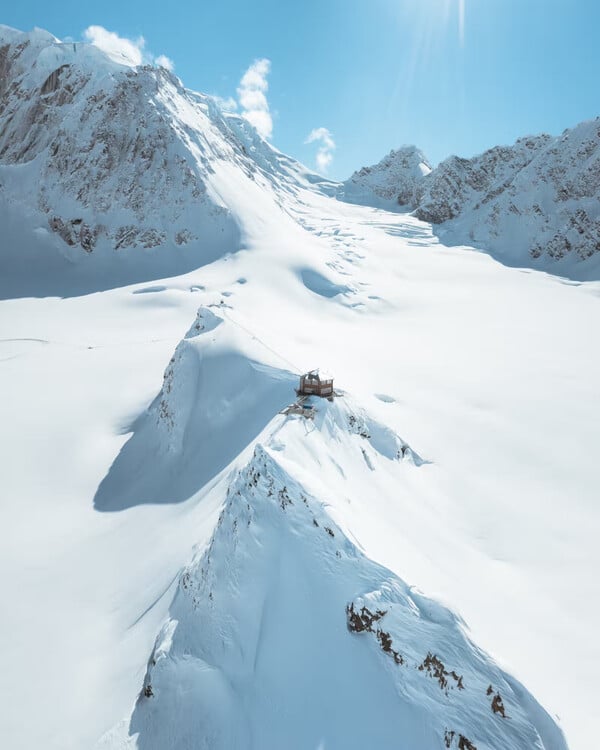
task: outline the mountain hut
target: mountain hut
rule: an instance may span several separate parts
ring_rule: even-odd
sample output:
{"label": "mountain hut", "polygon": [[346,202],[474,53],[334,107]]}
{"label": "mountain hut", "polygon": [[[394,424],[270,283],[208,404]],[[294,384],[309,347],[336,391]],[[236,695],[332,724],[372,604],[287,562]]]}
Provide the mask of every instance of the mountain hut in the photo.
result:
{"label": "mountain hut", "polygon": [[334,395],[333,384],[333,378],[320,375],[318,370],[313,370],[308,372],[300,377],[299,386],[296,393],[300,396],[308,396],[313,395],[332,400]]}

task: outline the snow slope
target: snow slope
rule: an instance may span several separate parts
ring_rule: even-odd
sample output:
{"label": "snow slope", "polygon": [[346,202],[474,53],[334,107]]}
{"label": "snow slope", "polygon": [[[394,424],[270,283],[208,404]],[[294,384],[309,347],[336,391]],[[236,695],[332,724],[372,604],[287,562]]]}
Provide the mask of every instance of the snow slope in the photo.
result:
{"label": "snow slope", "polygon": [[[477,747],[566,748],[559,731],[534,701],[466,639],[459,622],[450,612],[412,591],[388,571],[369,561],[331,520],[323,504],[309,495],[281,464],[290,461],[286,442],[307,441],[302,417],[291,418],[269,439],[270,450],[258,445],[248,464],[230,485],[225,504],[209,545],[183,573],[168,618],[157,639],[129,729],[140,748],[351,747],[462,747],[474,737]],[[318,404],[312,445],[321,455],[342,460],[338,470],[347,472],[367,438],[352,432],[352,411],[337,405]],[[128,738],[117,739],[113,732],[100,745],[128,747]],[[375,449],[370,462],[398,460]],[[332,457],[329,444],[333,438],[340,448]]]}
{"label": "snow slope", "polygon": [[453,156],[415,180],[414,163],[399,166],[391,155],[374,167],[364,168],[344,183],[340,195],[346,200],[362,175],[367,172],[371,193],[362,194],[362,201],[377,205],[382,190],[402,205],[409,204],[418,218],[440,226],[437,232],[443,241],[454,244],[472,243],[491,252],[500,260],[513,266],[529,266],[578,279],[598,279],[600,270],[600,118],[567,130],[559,137],[544,135],[519,139],[513,146],[493,148],[469,160]]}
{"label": "snow slope", "polygon": [[[0,319],[0,386],[3,391],[0,576],[3,597],[0,737],[4,746],[58,750],[209,746],[254,742],[261,749],[303,742],[323,747],[406,746],[482,748],[565,747],[587,749],[596,731],[598,640],[598,437],[600,356],[588,333],[598,324],[600,289],[596,283],[574,284],[544,273],[517,271],[467,247],[442,248],[428,224],[404,214],[344,203],[328,197],[329,187],[259,140],[239,119],[225,119],[237,137],[255,139],[253,180],[234,148],[204,164],[211,195],[218,196],[240,243],[181,265],[168,244],[116,254],[107,232],[90,254],[75,245],[65,273],[50,260],[66,242],[56,233],[30,232],[19,222],[29,205],[12,198],[1,207],[10,220]],[[278,413],[294,399],[295,375],[316,366],[332,371],[344,396],[320,408],[313,421]],[[197,143],[216,127],[195,112],[188,138]],[[2,176],[36,168],[48,155],[44,150],[33,162],[4,164]],[[363,606],[380,619],[356,625]],[[60,202],[66,207],[68,190],[52,179]],[[498,693],[508,719],[491,709]],[[29,268],[13,261],[24,252]]]}

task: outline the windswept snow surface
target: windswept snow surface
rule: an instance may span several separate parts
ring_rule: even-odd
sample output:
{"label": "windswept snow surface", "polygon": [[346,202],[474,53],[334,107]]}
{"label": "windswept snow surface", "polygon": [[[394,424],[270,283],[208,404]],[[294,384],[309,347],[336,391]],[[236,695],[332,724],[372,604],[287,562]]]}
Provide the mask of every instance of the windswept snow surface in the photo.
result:
{"label": "windswept snow surface", "polygon": [[[7,263],[0,306],[0,386],[3,392],[0,573],[3,596],[0,742],[5,748],[58,750],[208,747],[343,747],[458,748],[461,734],[481,750],[563,749],[588,750],[596,734],[599,603],[598,591],[600,354],[593,335],[600,321],[600,286],[506,267],[466,247],[440,247],[429,225],[405,214],[337,202],[302,168],[265,145],[241,120],[231,124],[256,143],[252,158],[264,165],[251,179],[244,158],[211,156],[207,180],[235,229],[231,241],[186,273],[166,245],[158,267],[140,273],[131,251],[123,274],[110,246],[76,258],[65,275],[44,272],[59,248],[56,234],[27,231],[23,203],[5,200],[2,210],[11,217],[1,257],[27,257],[28,267]],[[295,375],[318,366],[334,374],[341,398],[320,405],[313,421],[278,413],[294,399]],[[379,617],[367,627],[348,629],[362,606]],[[107,275],[94,287],[94,274],[81,269],[88,260]],[[211,123],[193,118],[194,139]],[[498,693],[508,719],[491,709]]]}

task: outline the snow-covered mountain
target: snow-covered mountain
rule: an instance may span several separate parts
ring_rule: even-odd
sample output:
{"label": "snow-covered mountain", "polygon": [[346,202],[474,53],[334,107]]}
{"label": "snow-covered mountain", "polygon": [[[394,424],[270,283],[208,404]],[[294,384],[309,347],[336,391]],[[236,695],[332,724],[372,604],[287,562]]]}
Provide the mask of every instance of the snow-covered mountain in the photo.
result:
{"label": "snow-covered mountain", "polygon": [[[188,91],[166,70],[117,63],[91,45],[63,44],[44,31],[23,34],[3,27],[0,150],[1,279],[0,359],[3,531],[0,557],[3,663],[0,673],[1,745],[28,750],[163,750],[167,748],[389,748],[439,750],[551,750],[586,750],[595,732],[599,612],[593,593],[599,559],[597,492],[600,358],[588,335],[600,319],[598,286],[507,268],[485,254],[440,245],[429,224],[407,213],[382,209],[396,180],[384,181],[386,169],[406,175],[406,191],[430,179],[421,153],[404,149],[354,181],[354,203],[335,199],[340,187],[320,178],[267,144],[242,118],[222,113],[210,98]],[[336,398],[292,408],[299,374],[317,366],[335,374]],[[381,182],[378,208],[359,204]]]}
{"label": "snow-covered mountain", "polygon": [[[186,90],[178,79],[165,68],[119,63],[90,43],[63,43],[43,30],[24,33],[0,26],[0,191],[18,231],[32,230],[32,243],[47,231],[57,237],[55,254],[81,267],[83,255],[93,253],[93,274],[99,275],[103,266],[117,266],[120,281],[128,271],[132,280],[191,269],[241,247],[241,229],[231,210],[231,194],[244,181],[259,184],[265,197],[281,205],[281,196],[297,191],[299,185],[327,183],[268,145],[242,117],[221,111],[212,98]],[[10,260],[18,265],[21,258],[17,252]]]}
{"label": "snow-covered mountain", "polygon": [[382,200],[382,205],[396,204],[408,205],[413,202],[415,193],[423,178],[431,172],[431,166],[422,152],[413,146],[406,146],[397,150],[393,150],[377,164],[370,167],[364,167],[356,172],[344,183],[339,193],[340,198],[352,202],[360,203],[372,201],[374,197]]}
{"label": "snow-covered mountain", "polygon": [[[43,30],[24,33],[0,26],[0,193],[4,196],[3,219],[11,234],[29,232],[32,247],[46,231],[56,236],[55,255],[82,266],[81,254],[95,254],[91,265],[98,280],[107,273],[106,286],[114,282],[110,271],[117,264],[119,280],[147,279],[196,267],[241,247],[241,227],[230,209],[239,181],[253,181],[284,211],[288,199],[303,188],[338,194],[343,200],[389,207],[393,203],[411,206],[418,218],[439,226],[444,241],[481,245],[506,262],[586,275],[596,273],[600,234],[600,120],[584,123],[556,138],[541,136],[520,139],[513,147],[496,147],[473,159],[450,158],[433,170],[420,150],[408,146],[392,152],[374,166],[362,168],[337,188],[274,149],[240,116],[222,111],[212,98],[187,90],[167,69],[118,62],[91,44],[63,43]],[[37,255],[35,251],[12,253],[12,241],[5,260],[18,267]],[[57,264],[61,275],[66,267],[51,256],[44,261]]]}
{"label": "snow-covered mountain", "polygon": [[[371,200],[376,203],[377,197],[393,197],[398,203],[411,206],[418,218],[439,226],[439,235],[445,242],[473,244],[489,250],[499,259],[512,265],[527,265],[576,276],[597,278],[600,254],[600,118],[579,125],[556,138],[546,135],[521,138],[513,146],[493,148],[471,159],[451,157],[416,180],[414,163],[409,161],[404,168],[392,154],[378,164],[354,174],[344,185],[341,196],[351,195],[357,182],[371,189]],[[417,159],[427,163],[418,150],[412,149]],[[366,173],[369,177],[369,184],[360,178]]]}

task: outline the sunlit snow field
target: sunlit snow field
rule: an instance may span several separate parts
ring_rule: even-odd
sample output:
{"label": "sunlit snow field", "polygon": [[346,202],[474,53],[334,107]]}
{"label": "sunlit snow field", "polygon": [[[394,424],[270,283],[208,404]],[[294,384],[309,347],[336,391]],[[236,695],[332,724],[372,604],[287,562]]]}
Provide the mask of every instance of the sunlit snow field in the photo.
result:
{"label": "sunlit snow field", "polygon": [[[169,608],[180,569],[208,542],[224,498],[223,486],[204,458],[217,442],[221,454],[234,461],[241,434],[244,446],[287,419],[276,412],[294,399],[292,375],[318,366],[334,373],[336,386],[401,436],[425,462],[419,468],[401,466],[399,475],[359,467],[350,479],[312,448],[310,433],[284,441],[281,460],[328,504],[330,515],[366,555],[458,613],[473,639],[531,691],[561,726],[572,749],[585,750],[595,732],[600,616],[598,590],[600,355],[595,333],[600,322],[600,286],[595,282],[575,284],[544,273],[506,268],[481,252],[439,245],[428,226],[408,216],[346,204],[306,191],[286,214],[265,200],[258,186],[239,191],[225,163],[215,178],[235,215],[244,219],[243,249],[188,274],[79,296],[7,298],[0,303],[0,350],[3,534],[0,556],[3,598],[2,736],[5,747],[88,748],[132,710],[155,638]],[[161,388],[165,368],[200,307],[215,309],[227,330],[200,368],[202,402],[210,429],[197,420],[186,434],[186,465],[174,468],[168,484],[156,485],[158,458],[149,450],[141,464],[117,462],[119,454]],[[290,380],[257,400],[237,403],[235,419],[227,419],[229,369],[250,361],[289,372]]]}

